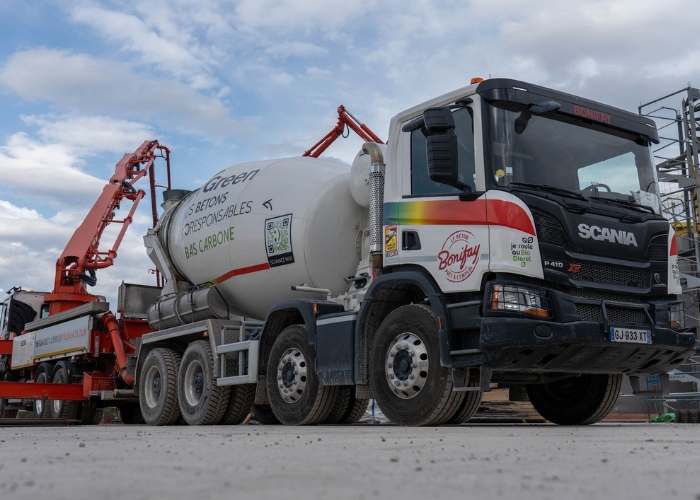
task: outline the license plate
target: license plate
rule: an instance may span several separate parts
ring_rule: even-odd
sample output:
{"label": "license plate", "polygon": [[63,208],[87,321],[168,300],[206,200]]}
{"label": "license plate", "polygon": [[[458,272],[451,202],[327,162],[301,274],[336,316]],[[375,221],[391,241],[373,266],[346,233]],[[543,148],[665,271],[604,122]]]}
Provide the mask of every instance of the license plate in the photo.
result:
{"label": "license plate", "polygon": [[616,342],[632,343],[651,344],[651,333],[649,330],[645,330],[622,328],[611,328],[610,340]]}

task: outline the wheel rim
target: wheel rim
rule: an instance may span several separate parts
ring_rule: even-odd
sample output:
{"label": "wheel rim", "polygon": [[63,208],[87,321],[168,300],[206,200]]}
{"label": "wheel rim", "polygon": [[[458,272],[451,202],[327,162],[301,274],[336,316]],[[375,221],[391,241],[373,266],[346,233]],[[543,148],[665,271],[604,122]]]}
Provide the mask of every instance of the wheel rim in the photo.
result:
{"label": "wheel rim", "polygon": [[157,405],[160,398],[162,383],[162,379],[160,371],[157,366],[152,366],[147,372],[145,381],[144,383],[146,404],[150,408],[155,408]]}
{"label": "wheel rim", "polygon": [[36,413],[40,415],[43,414],[44,404],[43,400],[37,400],[33,403],[35,404]]}
{"label": "wheel rim", "polygon": [[282,355],[278,365],[277,376],[278,386],[278,390],[282,398],[288,403],[295,403],[303,394],[307,384],[307,363],[302,353],[297,348],[290,348]]}
{"label": "wheel rim", "polygon": [[192,407],[197,406],[201,399],[204,391],[204,376],[202,364],[197,360],[193,360],[188,366],[185,374],[184,385],[184,393],[187,403]]}
{"label": "wheel rim", "polygon": [[429,362],[427,349],[424,342],[413,333],[406,332],[399,335],[390,343],[385,360],[385,371],[387,383],[394,394],[403,399],[410,399],[418,395],[425,385],[429,371]]}
{"label": "wheel rim", "polygon": [[[63,400],[53,400],[50,404],[52,405],[53,413],[59,419],[61,416],[63,404]],[[57,372],[53,379],[53,383],[62,384],[63,380],[59,372]]]}

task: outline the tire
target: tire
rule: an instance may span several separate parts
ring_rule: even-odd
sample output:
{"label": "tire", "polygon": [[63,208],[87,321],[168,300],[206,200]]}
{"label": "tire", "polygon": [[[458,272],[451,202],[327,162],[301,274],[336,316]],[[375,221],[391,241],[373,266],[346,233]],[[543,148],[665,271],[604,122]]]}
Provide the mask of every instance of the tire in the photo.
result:
{"label": "tire", "polygon": [[348,410],[350,399],[355,390],[354,386],[350,387],[338,386],[337,395],[333,404],[331,412],[327,418],[321,423],[326,424],[333,424],[340,423]]}
{"label": "tire", "polygon": [[[458,410],[447,422],[449,424],[459,424],[466,423],[477,411],[480,405],[482,399],[483,393],[482,391],[466,391],[464,394],[464,398]],[[478,386],[480,382],[476,381],[469,384],[470,387]]]}
{"label": "tire", "polygon": [[281,423],[274,413],[269,405],[261,405],[253,404],[253,412],[256,418],[260,424],[267,425],[280,425]]}
{"label": "tire", "polygon": [[[51,404],[49,400],[33,400],[33,410],[35,418],[50,418],[51,414],[51,409],[50,411]],[[44,370],[36,376],[35,383],[49,383],[49,377],[48,372]]]}
{"label": "tire", "polygon": [[8,399],[0,399],[0,419],[11,419],[16,418],[17,414],[18,414],[18,410],[13,408],[8,408]]}
{"label": "tire", "polygon": [[154,348],[147,356],[144,362],[139,383],[139,401],[141,410],[145,423],[156,426],[173,424],[178,420],[180,413],[178,398],[177,381],[181,358],[180,354],[173,349],[165,348]]}
{"label": "tire", "polygon": [[374,396],[385,415],[393,422],[400,425],[416,426],[439,425],[448,421],[458,412],[465,393],[452,391],[452,377],[450,369],[440,366],[437,318],[429,306],[412,304],[397,308],[384,319],[375,335],[370,358],[370,377]]}
{"label": "tire", "polygon": [[214,358],[210,343],[204,339],[190,343],[182,357],[178,377],[178,398],[180,411],[185,421],[190,425],[206,425],[215,424],[221,421],[228,405],[230,390],[226,387],[220,387],[214,384],[213,364]]}
{"label": "tire", "polygon": [[246,419],[249,414],[255,398],[255,394],[256,384],[245,384],[243,385],[235,385],[230,387],[228,405],[219,424],[224,425],[239,425]]}
{"label": "tire", "polygon": [[136,403],[123,404],[119,409],[121,419],[124,424],[131,425],[135,425],[144,424],[145,422],[143,415],[142,416],[140,405]]}
{"label": "tire", "polygon": [[[49,404],[51,418],[77,420],[80,412],[82,404],[80,401],[54,400],[51,400]],[[71,383],[70,377],[66,370],[66,365],[59,363],[55,370],[52,381],[55,384],[67,384]]]}
{"label": "tire", "polygon": [[348,406],[344,416],[338,423],[339,424],[351,425],[357,423],[364,415],[369,404],[370,398],[357,398],[355,395],[355,389],[353,386],[353,389]]}
{"label": "tire", "polygon": [[608,415],[613,408],[619,396],[623,376],[619,374],[607,374],[597,375],[586,374],[578,376],[571,377],[546,384],[527,386],[527,394],[532,404],[541,416],[553,423],[561,425],[588,425],[598,422]]}
{"label": "tire", "polygon": [[82,425],[97,425],[101,422],[102,418],[102,409],[96,408],[87,404],[83,404],[78,417]]}
{"label": "tire", "polygon": [[313,425],[325,421],[331,413],[338,391],[338,386],[320,386],[317,375],[314,370],[316,363],[314,350],[309,346],[307,328],[302,325],[292,325],[281,332],[272,346],[267,369],[267,388],[272,410],[281,423],[285,425]]}

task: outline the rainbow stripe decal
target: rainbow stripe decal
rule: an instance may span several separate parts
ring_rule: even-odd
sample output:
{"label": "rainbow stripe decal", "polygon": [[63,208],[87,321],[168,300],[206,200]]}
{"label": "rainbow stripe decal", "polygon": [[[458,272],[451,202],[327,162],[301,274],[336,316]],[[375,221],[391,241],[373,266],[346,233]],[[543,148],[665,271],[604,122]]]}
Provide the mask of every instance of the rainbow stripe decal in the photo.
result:
{"label": "rainbow stripe decal", "polygon": [[464,202],[457,200],[413,201],[391,202],[384,204],[384,225],[488,225],[502,226],[522,231],[534,236],[536,233],[529,215],[522,207],[509,201],[501,200],[488,200],[483,198],[468,202]]}

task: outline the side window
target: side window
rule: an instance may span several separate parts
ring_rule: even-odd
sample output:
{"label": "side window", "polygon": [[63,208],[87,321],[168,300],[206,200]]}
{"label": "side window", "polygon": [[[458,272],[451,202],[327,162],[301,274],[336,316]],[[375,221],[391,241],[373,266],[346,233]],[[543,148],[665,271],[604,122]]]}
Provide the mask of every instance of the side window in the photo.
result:
{"label": "side window", "polygon": [[[459,193],[458,189],[447,185],[434,182],[429,178],[427,163],[426,137],[421,129],[411,132],[411,194],[418,195],[435,195]],[[452,113],[456,126],[455,130],[458,146],[459,180],[475,189],[475,161],[474,146],[473,113],[470,108],[462,108]]]}

